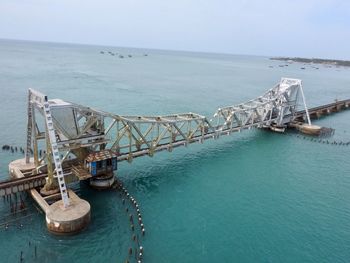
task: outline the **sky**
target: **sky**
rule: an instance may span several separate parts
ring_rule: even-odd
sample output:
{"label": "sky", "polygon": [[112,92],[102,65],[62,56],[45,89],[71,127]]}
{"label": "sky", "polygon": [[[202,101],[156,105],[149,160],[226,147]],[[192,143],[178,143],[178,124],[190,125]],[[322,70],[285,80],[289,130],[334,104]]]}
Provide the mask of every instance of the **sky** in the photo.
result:
{"label": "sky", "polygon": [[311,57],[343,59],[350,59],[350,0],[208,0],[97,0],[0,0],[0,38],[103,45],[207,52],[272,56],[288,56]]}

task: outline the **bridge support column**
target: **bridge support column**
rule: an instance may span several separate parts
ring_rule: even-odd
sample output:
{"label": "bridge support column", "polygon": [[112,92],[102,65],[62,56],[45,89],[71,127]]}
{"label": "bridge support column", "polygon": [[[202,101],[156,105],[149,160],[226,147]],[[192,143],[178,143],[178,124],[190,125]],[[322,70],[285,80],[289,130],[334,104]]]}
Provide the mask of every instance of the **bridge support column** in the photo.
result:
{"label": "bridge support column", "polygon": [[55,234],[74,234],[79,232],[87,227],[90,221],[90,204],[86,201],[78,197],[73,191],[69,190],[69,197],[70,203],[68,207],[64,207],[62,199],[54,203],[47,209],[46,214],[46,224],[49,231]]}
{"label": "bridge support column", "polygon": [[[35,188],[40,185],[37,183],[32,183],[26,187],[22,187],[22,191],[28,189],[33,199],[42,209],[46,215],[46,224],[49,231],[55,234],[74,234],[79,232],[87,227],[90,221],[90,204],[86,201],[80,198],[71,190],[69,190],[69,198],[70,202],[69,206],[65,207],[62,200],[57,201],[50,205],[46,202],[47,198],[40,195]],[[15,178],[25,178],[23,173],[34,170],[35,166],[33,157],[27,164],[25,158],[23,159],[15,160],[9,164],[9,171],[11,176]]]}
{"label": "bridge support column", "polygon": [[110,189],[113,184],[115,180],[115,178],[113,172],[108,174],[94,177],[90,179],[90,186],[97,189]]}
{"label": "bridge support column", "polygon": [[27,164],[26,159],[25,157],[24,159],[20,159],[12,161],[9,165],[8,167],[10,176],[14,178],[19,178],[24,177],[23,172],[30,171],[34,169],[35,169],[34,159],[32,158],[29,159]]}

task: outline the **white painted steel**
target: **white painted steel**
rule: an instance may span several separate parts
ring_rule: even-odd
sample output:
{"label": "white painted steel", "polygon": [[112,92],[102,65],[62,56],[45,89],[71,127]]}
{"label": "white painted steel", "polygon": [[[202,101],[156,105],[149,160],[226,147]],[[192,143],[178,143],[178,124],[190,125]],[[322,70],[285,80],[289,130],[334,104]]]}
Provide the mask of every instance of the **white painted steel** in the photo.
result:
{"label": "white painted steel", "polygon": [[[283,127],[293,120],[298,106],[298,98],[301,93],[306,113],[307,109],[300,79],[282,78],[280,82],[260,97],[243,103],[218,109],[210,120],[200,114],[192,113],[184,113],[161,116],[122,116],[58,99],[48,101],[46,96],[34,90],[29,90],[30,107],[34,107],[45,117],[57,173],[60,187],[64,181],[63,173],[58,168],[62,163],[59,152],[63,152],[64,161],[69,154],[75,154],[79,162],[83,162],[85,154],[99,150],[108,149],[118,153],[118,159],[131,161],[135,157],[146,155],[153,156],[155,152],[165,150],[172,151],[173,147],[185,146],[212,138],[216,139],[223,135],[228,135],[234,132],[254,128]],[[28,122],[27,145],[31,145],[30,140],[32,136],[29,130],[33,129]],[[68,202],[65,185],[63,185],[62,197]],[[38,129],[37,140],[45,138]]]}

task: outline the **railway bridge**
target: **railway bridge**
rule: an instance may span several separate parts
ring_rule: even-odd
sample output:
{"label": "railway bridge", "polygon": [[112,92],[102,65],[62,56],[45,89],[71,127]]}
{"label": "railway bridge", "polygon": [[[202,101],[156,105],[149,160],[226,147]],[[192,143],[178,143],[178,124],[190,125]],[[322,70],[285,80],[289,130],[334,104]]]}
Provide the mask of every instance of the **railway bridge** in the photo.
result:
{"label": "railway bridge", "polygon": [[[16,161],[9,165],[11,174],[15,179],[0,183],[0,195],[41,187],[39,194],[35,189],[31,191],[34,199],[40,204],[44,203],[50,195],[60,196],[60,200],[51,205],[41,205],[46,213],[46,219],[49,230],[62,233],[77,231],[86,225],[90,217],[90,208],[86,201],[72,195],[67,187],[67,183],[79,180],[89,180],[91,185],[95,187],[110,187],[115,181],[114,173],[118,168],[119,162],[126,161],[131,162],[135,158],[147,155],[151,157],[157,152],[166,150],[170,152],[176,147],[187,146],[193,143],[202,143],[207,140],[253,128],[269,128],[276,131],[282,131],[290,124],[296,121],[304,121],[311,126],[311,118],[318,117],[325,112],[337,111],[350,106],[350,100],[340,101],[308,110],[303,92],[302,81],[298,79],[282,78],[280,82],[263,94],[255,99],[240,104],[218,108],[211,119],[193,112],[159,116],[124,116],[57,99],[49,100],[47,96],[33,89],[29,89],[28,96],[27,141],[25,153],[25,159]],[[44,148],[45,152],[41,157],[39,153],[39,148]],[[78,220],[76,214],[79,210]]]}

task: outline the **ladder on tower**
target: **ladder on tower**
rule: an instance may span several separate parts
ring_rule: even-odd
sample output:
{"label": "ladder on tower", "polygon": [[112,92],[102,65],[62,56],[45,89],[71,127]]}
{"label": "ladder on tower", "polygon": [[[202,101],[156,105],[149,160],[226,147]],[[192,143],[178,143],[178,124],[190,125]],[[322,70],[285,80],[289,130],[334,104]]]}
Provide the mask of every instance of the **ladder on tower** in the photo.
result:
{"label": "ladder on tower", "polygon": [[52,151],[54,162],[55,165],[58,182],[64,206],[65,207],[69,206],[69,200],[67,188],[65,182],[64,175],[62,167],[61,159],[59,154],[58,147],[55,134],[52,118],[51,111],[49,103],[47,99],[46,98],[43,105],[44,107],[44,113],[48,132]]}

